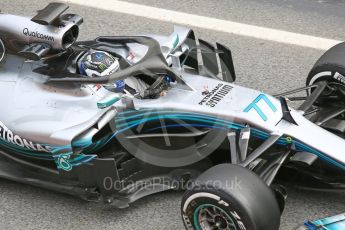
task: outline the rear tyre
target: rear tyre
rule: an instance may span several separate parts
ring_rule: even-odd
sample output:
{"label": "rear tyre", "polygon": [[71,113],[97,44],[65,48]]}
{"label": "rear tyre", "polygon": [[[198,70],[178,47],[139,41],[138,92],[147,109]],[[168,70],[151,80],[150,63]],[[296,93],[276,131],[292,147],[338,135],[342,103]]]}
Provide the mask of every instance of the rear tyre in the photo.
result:
{"label": "rear tyre", "polygon": [[306,84],[307,86],[312,85],[320,81],[336,82],[338,83],[345,84],[345,42],[337,45],[326,51],[319,59],[315,64],[311,70],[307,78]]}
{"label": "rear tyre", "polygon": [[[315,64],[311,70],[307,78],[306,85],[309,86],[315,84],[319,82],[327,82],[327,86],[321,95],[314,104],[315,107],[319,107],[319,110],[326,109],[336,108],[341,107],[345,105],[345,42],[337,45],[326,51]],[[345,117],[339,113],[340,116],[334,117],[338,119],[344,120]],[[318,116],[314,116],[311,121],[315,121],[314,118]],[[311,93],[313,89],[310,91]]]}
{"label": "rear tyre", "polygon": [[222,164],[213,167],[206,171],[199,177],[190,190],[186,191],[183,197],[181,207],[182,216],[186,229],[205,230],[217,229],[218,230],[244,230],[248,229],[255,230],[279,230],[281,212],[274,193],[258,176],[248,169],[236,165],[226,164]]}

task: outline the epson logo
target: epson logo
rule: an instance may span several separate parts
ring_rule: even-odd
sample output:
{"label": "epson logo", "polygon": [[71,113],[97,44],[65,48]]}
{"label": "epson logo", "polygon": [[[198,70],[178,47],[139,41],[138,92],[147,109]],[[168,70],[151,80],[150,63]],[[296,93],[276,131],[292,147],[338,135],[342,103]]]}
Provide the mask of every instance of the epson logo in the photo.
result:
{"label": "epson logo", "polygon": [[23,34],[27,36],[38,38],[44,40],[50,41],[54,41],[54,37],[53,36],[49,36],[38,32],[37,31],[35,32],[31,31],[30,32],[28,28],[24,28],[23,30]]}

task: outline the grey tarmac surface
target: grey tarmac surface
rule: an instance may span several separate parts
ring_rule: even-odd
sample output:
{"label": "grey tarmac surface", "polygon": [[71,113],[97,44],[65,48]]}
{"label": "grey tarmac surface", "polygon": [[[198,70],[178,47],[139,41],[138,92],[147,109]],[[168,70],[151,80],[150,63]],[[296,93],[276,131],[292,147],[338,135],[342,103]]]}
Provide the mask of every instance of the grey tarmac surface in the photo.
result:
{"label": "grey tarmac surface", "polygon": [[[180,219],[180,199],[183,193],[177,192],[167,192],[143,198],[126,209],[120,210],[93,203],[88,203],[69,196],[0,179],[0,229],[146,229],[183,229],[182,223]],[[145,0],[130,0],[137,3],[228,20],[244,23],[334,39],[345,40],[345,35],[343,27],[345,6],[344,1],[334,0],[317,1],[313,0],[240,0],[205,0],[167,1]],[[227,45],[233,50],[235,65],[239,84],[261,90],[268,93],[274,93],[304,85],[306,76],[314,63],[323,51],[278,43],[206,30],[199,28],[194,28],[198,36],[214,42],[218,41]],[[88,8],[75,5],[71,5],[70,12],[82,15],[85,21],[81,29],[80,39],[91,39],[99,35],[126,35],[149,32],[167,34],[172,31],[172,24],[133,16]],[[289,186],[288,188],[289,196],[282,219],[281,230],[291,230],[306,219],[313,219],[345,212],[345,193],[330,193],[305,191]],[[40,0],[34,1],[12,0],[1,0],[0,9],[5,13],[29,15],[34,15],[36,10],[44,7],[49,1]]]}

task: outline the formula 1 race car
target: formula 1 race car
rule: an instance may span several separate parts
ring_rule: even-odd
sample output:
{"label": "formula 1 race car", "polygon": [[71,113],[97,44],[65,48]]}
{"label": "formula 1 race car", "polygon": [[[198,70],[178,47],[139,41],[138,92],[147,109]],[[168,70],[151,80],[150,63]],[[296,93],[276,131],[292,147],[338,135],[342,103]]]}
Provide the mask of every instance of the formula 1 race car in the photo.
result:
{"label": "formula 1 race car", "polygon": [[[68,7],[61,3],[51,3],[32,18],[5,14],[0,14],[0,146],[0,177],[74,195],[89,201],[101,201],[122,208],[147,195],[171,189],[186,189],[181,206],[182,218],[186,229],[232,229],[277,230],[279,226],[287,191],[275,179],[279,172],[289,171],[288,178],[305,178],[309,185],[325,188],[342,189],[345,185],[345,139],[345,43],[340,44],[327,51],[315,65],[308,76],[307,86],[274,96],[233,84],[236,78],[230,49],[219,43],[213,45],[204,40],[196,38],[192,30],[177,26],[170,36],[153,35],[100,37],[90,41],[76,42],[83,18],[74,14],[64,14]],[[298,109],[288,107],[288,102],[294,104]]]}

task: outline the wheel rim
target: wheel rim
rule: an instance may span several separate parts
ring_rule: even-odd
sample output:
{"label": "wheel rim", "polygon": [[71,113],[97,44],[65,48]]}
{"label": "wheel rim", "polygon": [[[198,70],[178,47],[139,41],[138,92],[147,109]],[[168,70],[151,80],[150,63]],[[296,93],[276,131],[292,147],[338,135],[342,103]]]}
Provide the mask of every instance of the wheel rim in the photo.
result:
{"label": "wheel rim", "polygon": [[194,221],[196,228],[196,230],[237,230],[237,228],[235,224],[235,222],[231,216],[222,209],[221,208],[211,204],[203,204],[205,205],[201,205],[195,210],[194,215]]}

